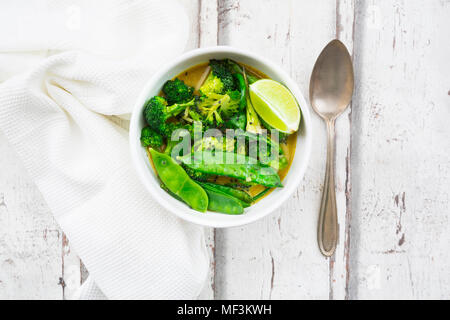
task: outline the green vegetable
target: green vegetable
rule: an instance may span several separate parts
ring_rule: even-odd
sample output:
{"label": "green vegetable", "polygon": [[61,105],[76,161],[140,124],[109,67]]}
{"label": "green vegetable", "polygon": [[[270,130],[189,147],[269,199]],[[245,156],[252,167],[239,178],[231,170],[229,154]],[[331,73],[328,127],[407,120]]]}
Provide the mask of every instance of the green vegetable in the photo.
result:
{"label": "green vegetable", "polygon": [[286,143],[288,138],[290,134],[282,132],[276,129],[271,126],[261,118],[261,123],[266,129],[271,131],[272,132],[278,132],[279,142],[282,143]]}
{"label": "green vegetable", "polygon": [[163,137],[158,133],[147,126],[142,129],[140,138],[141,142],[144,147],[151,147],[155,149],[160,149],[163,144]]}
{"label": "green vegetable", "polygon": [[193,99],[187,103],[179,104],[175,104],[167,107],[167,101],[163,97],[155,96],[148,100],[144,108],[144,116],[149,126],[154,130],[160,134],[166,137],[170,136],[173,129],[170,124],[166,123],[167,120],[172,117],[177,115],[186,109],[186,107],[193,106],[194,104],[194,99]]}
{"label": "green vegetable", "polygon": [[259,122],[259,118],[258,115],[253,107],[252,103],[248,99],[247,101],[247,124],[246,129],[248,132],[257,133],[261,133],[262,131],[261,122]]}
{"label": "green vegetable", "polygon": [[266,188],[266,189],[262,191],[258,194],[252,198],[252,200],[253,202],[259,199],[269,192],[269,191],[273,189],[269,188]]}
{"label": "green vegetable", "polygon": [[150,149],[150,153],[157,173],[159,177],[166,187],[174,194],[180,198],[193,209],[204,213],[208,207],[208,197],[205,191],[195,182],[191,179],[181,166],[176,163],[171,157],[165,154],[158,152],[154,149]]}
{"label": "green vegetable", "polygon": [[224,124],[226,128],[233,129],[238,129],[245,130],[247,121],[246,119],[246,115],[245,110],[244,112],[240,112],[230,117]]}
{"label": "green vegetable", "polygon": [[[267,149],[265,154],[260,148],[259,149],[261,141],[259,141],[258,146],[257,155],[259,160],[264,163],[267,162],[268,165],[278,170],[285,168],[288,164],[288,160],[285,155],[280,145],[274,141],[268,136],[266,136],[267,145]],[[259,139],[263,139],[263,135],[259,135],[246,131],[236,131],[236,138],[239,139],[239,137],[244,137],[250,141],[254,141],[255,143]],[[278,150],[278,156],[273,158],[272,153],[275,150]]]}
{"label": "green vegetable", "polygon": [[224,86],[221,80],[221,79],[216,76],[211,72],[210,72],[208,76],[202,86],[201,86],[199,90],[202,95],[207,95],[213,93],[219,94],[224,93]]}
{"label": "green vegetable", "polygon": [[[209,151],[203,151],[202,153],[198,152],[188,155],[183,156],[178,158],[184,165],[192,170],[214,175],[226,176],[270,187],[282,187],[281,181],[275,169],[271,167],[262,164],[253,159],[240,154],[224,152],[217,152],[213,153]],[[199,157],[203,156],[203,160]]]}
{"label": "green vegetable", "polygon": [[167,100],[169,104],[181,103],[185,103],[191,100],[193,97],[194,88],[188,86],[182,81],[177,78],[174,80],[168,80],[163,86],[162,90],[165,95]]}
{"label": "green vegetable", "polygon": [[184,202],[180,197],[168,189],[166,185],[163,185],[165,184],[161,182],[160,187],[168,193],[173,197],[178,200],[182,202]]}
{"label": "green vegetable", "polygon": [[[181,125],[183,124],[177,123],[169,123],[168,126],[167,132],[169,132],[168,136],[167,137],[167,142],[166,147],[164,151],[165,154],[171,155],[173,148],[184,140],[185,135],[191,136],[189,138],[189,139],[193,138],[193,125],[189,124]],[[176,140],[172,140],[172,135],[176,130],[180,130],[177,135],[173,138],[177,138]],[[180,151],[183,150],[182,148]]]}
{"label": "green vegetable", "polygon": [[234,152],[235,146],[235,140],[230,138],[223,137],[220,139],[214,136],[209,136],[211,137],[203,137],[203,138],[199,140],[194,142],[192,149],[193,152],[197,151],[201,151],[212,150],[219,151]]}
{"label": "green vegetable", "polygon": [[234,197],[242,201],[242,202],[250,204],[253,201],[251,196],[246,192],[241,190],[232,188],[224,185],[215,184],[206,182],[206,183],[199,182],[200,185],[205,188],[208,187],[216,190],[217,191],[222,192],[229,195]]}
{"label": "green vegetable", "polygon": [[230,118],[240,111],[245,110],[245,82],[242,75],[233,70],[237,68],[240,73],[240,66],[233,67],[229,60],[210,60],[211,71],[206,80],[199,90],[202,95],[199,102],[198,107],[200,113],[205,119],[205,123],[212,124],[214,121],[219,126],[223,124],[224,120]]}
{"label": "green vegetable", "polygon": [[245,82],[246,92],[246,116],[247,120],[246,131],[258,134],[262,132],[262,129],[260,121],[258,116],[256,112],[253,107],[250,97],[249,92],[248,79],[245,70],[243,72],[243,77]]}
{"label": "green vegetable", "polygon": [[204,117],[204,121],[208,124],[214,124],[214,120],[217,125],[221,125],[223,123],[223,119],[221,114],[223,114],[227,117],[231,116],[233,113],[237,112],[239,105],[238,106],[239,101],[231,99],[230,95],[225,94],[210,93],[202,97],[202,98],[198,105],[198,109],[200,113]]}
{"label": "green vegetable", "polygon": [[238,188],[242,190],[247,190],[255,184],[246,182],[241,180],[235,179],[232,180],[234,181],[225,184],[225,186],[227,186],[233,188]]}
{"label": "green vegetable", "polygon": [[198,171],[196,171],[187,167],[184,164],[183,167],[186,173],[193,179],[200,182],[205,182],[209,180],[210,177],[211,179],[211,175]]}
{"label": "green vegetable", "polygon": [[239,106],[241,111],[244,110],[247,105],[246,94],[247,94],[245,81],[244,76],[240,73],[234,74],[237,81],[239,93]]}
{"label": "green vegetable", "polygon": [[207,185],[202,185],[204,189],[208,195],[208,209],[212,211],[218,212],[235,215],[241,214],[244,212],[242,204],[240,200],[234,197],[220,191]]}
{"label": "green vegetable", "polygon": [[251,84],[255,82],[260,79],[260,78],[254,75],[247,73],[247,76],[248,84]]}
{"label": "green vegetable", "polygon": [[262,129],[260,121],[258,116],[251,103],[250,99],[247,99],[247,106],[246,111],[247,111],[246,115],[247,119],[246,131],[253,133],[258,134],[262,133]]}
{"label": "green vegetable", "polygon": [[211,67],[212,73],[222,81],[223,85],[223,92],[233,91],[236,88],[233,76],[233,72],[227,59],[221,60],[217,60],[214,59],[210,60],[209,65]]}
{"label": "green vegetable", "polygon": [[183,167],[185,171],[191,178],[191,179],[195,180],[199,182],[205,182],[209,180],[209,179],[213,176],[199,171],[196,171],[187,167],[184,164]]}

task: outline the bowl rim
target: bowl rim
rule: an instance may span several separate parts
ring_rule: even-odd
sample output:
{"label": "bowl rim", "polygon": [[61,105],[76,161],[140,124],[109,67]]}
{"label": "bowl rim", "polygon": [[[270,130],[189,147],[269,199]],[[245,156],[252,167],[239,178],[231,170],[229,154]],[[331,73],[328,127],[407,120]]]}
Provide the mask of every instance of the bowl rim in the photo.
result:
{"label": "bowl rim", "polygon": [[[296,190],[304,175],[308,166],[312,147],[312,127],[310,111],[310,107],[297,84],[281,67],[265,58],[246,50],[228,46],[214,46],[212,47],[200,48],[188,51],[162,66],[157,72],[153,74],[144,86],[136,101],[131,114],[129,134],[131,158],[137,174],[151,196],[163,207],[181,219],[200,225],[209,227],[222,228],[235,227],[245,225],[259,220],[273,212],[283,204],[293,193]],[[163,190],[149,172],[147,167],[142,162],[142,148],[139,137],[140,133],[139,124],[139,115],[142,111],[144,103],[148,96],[149,91],[157,85],[162,86],[162,77],[173,69],[179,64],[203,54],[213,54],[216,53],[225,54],[227,53],[244,56],[257,61],[268,68],[274,70],[283,80],[284,84],[294,95],[299,100],[302,116],[301,125],[306,125],[308,136],[301,142],[305,144],[303,160],[299,167],[296,171],[292,172],[292,164],[288,174],[295,174],[296,182],[288,189],[283,189],[278,201],[274,201],[269,205],[265,207],[262,214],[252,215],[243,214],[235,217],[239,217],[239,219],[231,219],[227,221],[221,221],[217,223],[205,220],[202,215],[210,213],[209,210],[201,215],[187,214],[181,212],[168,201],[162,201],[163,198],[170,197],[171,201],[179,201],[174,199]],[[195,211],[187,207],[186,211]],[[294,162],[296,158],[294,155]]]}

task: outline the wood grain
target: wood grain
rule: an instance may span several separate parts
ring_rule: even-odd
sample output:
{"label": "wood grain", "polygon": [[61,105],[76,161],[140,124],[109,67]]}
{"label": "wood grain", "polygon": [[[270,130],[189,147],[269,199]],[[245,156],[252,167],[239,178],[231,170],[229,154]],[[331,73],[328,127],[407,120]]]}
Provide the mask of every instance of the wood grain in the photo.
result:
{"label": "wood grain", "polygon": [[408,1],[372,1],[358,2],[356,15],[355,38],[356,93],[353,101],[352,122],[352,220],[350,298],[370,299],[375,298],[398,299],[448,299],[450,295],[450,235],[449,212],[450,172],[450,128],[448,124],[450,117],[450,62],[450,1]]}
{"label": "wood grain", "polygon": [[[352,152],[351,147],[351,126],[352,104],[348,108],[336,121],[336,199],[338,211],[339,235],[339,242],[335,254],[329,261],[329,276],[330,284],[329,299],[348,299],[349,281],[351,273],[349,263],[350,263],[351,215],[351,192],[352,188],[351,171],[351,164],[350,166]],[[353,57],[354,53],[355,6],[355,0],[336,0],[335,37],[343,42]]]}
{"label": "wood grain", "polygon": [[2,135],[0,135],[0,280],[0,299],[59,299],[63,298],[62,275],[62,234],[52,216],[41,195],[34,184],[26,174],[20,161]]}
{"label": "wood grain", "polygon": [[[198,0],[197,5],[197,10],[193,10],[191,17],[193,32],[197,34],[196,48],[205,47],[217,45],[217,30],[218,26],[217,5],[217,1]],[[205,235],[207,248],[210,260],[210,269],[209,276],[204,288],[200,294],[199,299],[214,299],[215,283],[215,269],[216,265],[215,258],[215,228],[205,228]]]}

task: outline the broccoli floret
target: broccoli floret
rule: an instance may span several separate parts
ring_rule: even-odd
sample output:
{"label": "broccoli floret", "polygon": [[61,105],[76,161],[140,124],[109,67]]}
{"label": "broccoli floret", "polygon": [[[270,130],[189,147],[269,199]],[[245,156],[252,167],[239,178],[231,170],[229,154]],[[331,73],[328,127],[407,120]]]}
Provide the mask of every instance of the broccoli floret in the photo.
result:
{"label": "broccoli floret", "polygon": [[166,147],[164,151],[165,154],[170,155],[171,155],[173,148],[180,142],[178,141],[173,141],[169,139],[168,140]]}
{"label": "broccoli floret", "polygon": [[210,72],[207,78],[199,90],[202,95],[207,95],[212,93],[216,93],[219,94],[223,92],[224,85],[220,78],[219,78],[211,72]]}
{"label": "broccoli floret", "polygon": [[220,108],[225,104],[226,104],[230,101],[230,97],[227,95],[223,95],[215,93],[210,93],[202,97],[202,99],[198,105],[199,112],[204,118],[204,123],[209,124],[213,124],[215,120],[218,126],[224,122],[219,112]]}
{"label": "broccoli floret", "polygon": [[241,97],[241,93],[239,91],[235,90],[232,91],[230,91],[226,93],[230,96],[231,100],[235,100],[235,101],[239,102],[239,101]]}
{"label": "broccoli floret", "polygon": [[223,91],[221,92],[225,92],[232,91],[236,89],[236,85],[234,81],[233,75],[233,71],[227,59],[222,60],[218,60],[212,59],[209,63],[210,66],[213,74],[221,80],[223,84]]}
{"label": "broccoli floret", "polygon": [[168,129],[168,138],[169,140],[172,136],[173,132],[180,129],[185,130],[178,136],[182,136],[186,133],[186,129],[187,131],[191,137],[192,139],[193,137],[194,132],[194,128],[193,124],[184,124],[179,122],[177,123],[170,123]]}
{"label": "broccoli floret", "polygon": [[[224,86],[220,78],[219,78],[212,73],[210,73],[207,79],[200,89],[202,96],[199,105],[199,109],[202,114],[206,116],[206,121],[211,124],[215,117],[218,124],[222,123],[221,118],[222,113],[227,119],[238,111],[239,107],[239,101],[241,96],[239,91],[235,90],[224,92]],[[214,113],[217,109],[218,113]]]}
{"label": "broccoli floret", "polygon": [[239,112],[239,99],[235,99],[237,95],[232,94],[236,91],[230,92],[231,96],[227,94],[210,93],[203,96],[201,100],[198,104],[198,109],[200,113],[204,118],[204,122],[208,124],[212,124],[215,122],[218,126],[224,123],[223,117],[228,118]]}
{"label": "broccoli floret", "polygon": [[186,103],[178,104],[167,106],[167,102],[164,98],[159,96],[156,96],[147,101],[144,110],[144,116],[147,122],[151,128],[166,138],[171,133],[170,126],[171,125],[165,122],[170,118],[177,115],[183,111],[188,107],[194,105],[194,99]]}
{"label": "broccoli floret", "polygon": [[[181,143],[185,140],[181,138],[185,135],[189,135],[189,138],[192,139],[194,138],[194,128],[193,124],[183,124],[179,122],[177,123],[169,123],[168,125],[168,129],[167,142],[166,147],[164,151],[165,154],[171,155],[173,148],[180,143]],[[177,137],[178,138],[173,141],[172,139],[172,135],[175,131],[180,129],[184,130],[180,132]],[[184,150],[183,149],[179,150],[179,154],[183,155],[184,154],[180,151]]]}
{"label": "broccoli floret", "polygon": [[197,110],[191,110],[193,109],[189,110],[188,115],[190,120],[191,118],[192,122],[197,121],[201,122],[202,118],[202,117]]}
{"label": "broccoli floret", "polygon": [[144,147],[151,147],[155,149],[160,150],[160,149],[163,144],[163,137],[158,133],[152,129],[148,126],[142,129],[140,138],[141,142]]}
{"label": "broccoli floret", "polygon": [[174,80],[168,80],[164,85],[162,89],[163,93],[164,93],[169,104],[180,103],[185,103],[192,99],[193,97],[194,88],[188,86],[182,81],[177,78]]}
{"label": "broccoli floret", "polygon": [[244,131],[245,131],[246,127],[246,115],[245,111],[240,111],[242,112],[239,112],[230,117],[226,122],[225,120],[225,127],[231,129],[240,129]]}
{"label": "broccoli floret", "polygon": [[223,118],[227,119],[238,113],[241,108],[242,111],[242,94],[246,92],[241,92],[237,89],[237,85],[235,77],[236,73],[241,71],[239,65],[227,59],[222,60],[210,60],[210,66],[212,70],[208,76],[204,84],[201,86],[200,91],[202,95],[201,100],[198,106],[201,114],[205,117],[204,122],[212,125],[215,121],[217,125],[223,124]]}

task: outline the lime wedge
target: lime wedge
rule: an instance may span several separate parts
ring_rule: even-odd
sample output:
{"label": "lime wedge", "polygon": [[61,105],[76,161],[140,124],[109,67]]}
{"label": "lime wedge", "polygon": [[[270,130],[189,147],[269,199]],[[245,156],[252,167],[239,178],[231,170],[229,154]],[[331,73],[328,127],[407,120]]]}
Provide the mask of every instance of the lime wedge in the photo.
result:
{"label": "lime wedge", "polygon": [[301,117],[300,109],[295,98],[287,88],[278,82],[268,79],[262,79],[255,82],[249,86],[249,91],[252,104],[259,116],[267,123],[274,128],[285,133],[292,133],[298,130]]}

